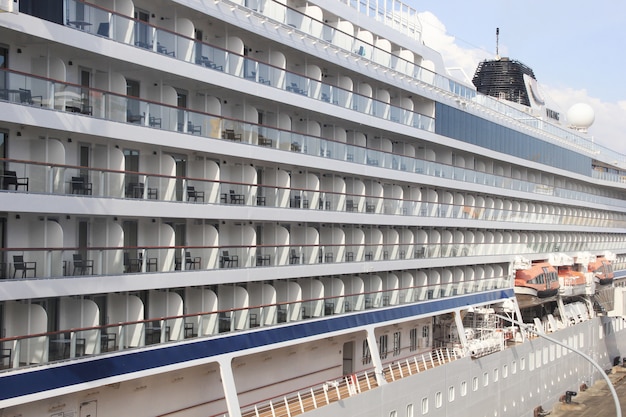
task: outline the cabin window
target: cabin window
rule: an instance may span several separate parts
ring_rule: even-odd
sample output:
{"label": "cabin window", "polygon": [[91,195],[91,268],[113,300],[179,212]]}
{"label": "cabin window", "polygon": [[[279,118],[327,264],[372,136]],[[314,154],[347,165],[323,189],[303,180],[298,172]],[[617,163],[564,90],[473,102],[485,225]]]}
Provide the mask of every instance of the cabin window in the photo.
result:
{"label": "cabin window", "polygon": [[516,374],[517,370],[517,363],[518,362],[514,361],[512,363],[512,374]]}
{"label": "cabin window", "polygon": [[126,176],[127,184],[139,182],[139,175],[136,173],[140,170],[139,159],[140,155],[138,150],[128,149],[124,149],[124,167],[126,171],[130,171]]}
{"label": "cabin window", "polygon": [[397,356],[400,355],[401,351],[401,332],[394,332],[393,337],[394,337],[393,344],[393,356]]}
{"label": "cabin window", "polygon": [[417,328],[411,328],[409,334],[410,339],[410,343],[409,350],[412,352],[417,350],[418,345]]}
{"label": "cabin window", "polygon": [[542,352],[541,350],[537,350],[535,353],[535,368],[540,368],[542,363]]}
{"label": "cabin window", "polygon": [[508,365],[504,364],[506,365],[503,365],[503,378],[507,378],[508,374]]}
{"label": "cabin window", "polygon": [[430,339],[429,337],[430,335],[430,327],[428,326],[423,326],[422,329],[422,337],[421,344],[420,342],[421,347],[428,347]]}
{"label": "cabin window", "polygon": [[473,377],[472,384],[472,389],[473,391],[477,391],[478,387],[478,377]]}
{"label": "cabin window", "polygon": [[497,382],[499,379],[499,369],[495,368],[497,369],[494,369],[493,374],[494,375],[493,378],[494,382]]}
{"label": "cabin window", "polygon": [[439,390],[435,395],[436,408],[438,408],[442,407],[443,403],[442,394]]}
{"label": "cabin window", "polygon": [[489,375],[486,371],[484,374],[483,372],[483,386],[485,386],[486,387],[489,383]]}
{"label": "cabin window", "polygon": [[426,397],[424,397],[421,402],[422,415],[424,415],[428,413],[429,409],[429,405],[428,398]]}
{"label": "cabin window", "polygon": [[413,405],[414,404],[408,404],[407,407],[406,416],[408,417],[412,417],[414,416]]}
{"label": "cabin window", "polygon": [[520,363],[520,370],[525,370],[525,358],[521,358]]}
{"label": "cabin window", "polygon": [[466,381],[462,381],[461,384],[460,388],[461,396],[466,396],[467,394],[467,385]]}
{"label": "cabin window", "polygon": [[[7,46],[0,44],[0,68],[8,68],[8,66],[9,48]],[[3,76],[0,79],[0,88],[6,89],[6,76],[3,72]]]}
{"label": "cabin window", "polygon": [[453,402],[455,399],[455,390],[453,386],[450,386],[448,390],[448,402]]}
{"label": "cabin window", "polygon": [[[46,1],[28,0],[19,0],[19,9],[20,13],[24,13],[59,24],[63,25],[64,3],[62,0],[50,0]],[[79,8],[77,4],[75,8]],[[81,6],[85,6],[82,3]],[[67,7],[69,8],[69,3]]]}
{"label": "cabin window", "polygon": [[379,348],[380,358],[382,359],[386,359],[388,351],[388,335],[381,335],[379,338]]}
{"label": "cabin window", "polygon": [[150,18],[150,13],[146,11],[135,9],[134,16],[137,22],[134,26],[134,35],[135,45],[140,46],[147,49],[151,48],[152,40],[151,30],[148,25]]}
{"label": "cabin window", "polygon": [[397,412],[396,410],[392,410],[391,412],[390,410],[389,416],[392,417],[397,417]]}
{"label": "cabin window", "polygon": [[363,365],[371,363],[371,355],[368,343],[366,339],[363,341],[362,354],[362,361]]}

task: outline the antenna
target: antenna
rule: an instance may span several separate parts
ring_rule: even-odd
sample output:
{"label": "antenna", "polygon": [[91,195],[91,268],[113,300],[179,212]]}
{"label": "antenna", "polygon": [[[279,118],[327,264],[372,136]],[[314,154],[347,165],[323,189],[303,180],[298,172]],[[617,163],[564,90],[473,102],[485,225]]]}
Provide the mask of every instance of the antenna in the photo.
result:
{"label": "antenna", "polygon": [[499,28],[496,28],[496,59],[500,59],[499,52]]}

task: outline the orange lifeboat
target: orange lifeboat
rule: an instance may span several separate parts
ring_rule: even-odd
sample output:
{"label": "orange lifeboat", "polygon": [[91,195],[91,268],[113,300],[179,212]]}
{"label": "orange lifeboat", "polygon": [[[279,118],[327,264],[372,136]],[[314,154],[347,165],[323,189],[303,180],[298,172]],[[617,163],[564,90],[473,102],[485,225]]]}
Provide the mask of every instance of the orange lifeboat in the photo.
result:
{"label": "orange lifeboat", "polygon": [[585,294],[586,284],[586,278],[583,272],[578,271],[571,265],[563,265],[558,267],[558,274],[560,286],[559,292],[564,296],[580,295]]}
{"label": "orange lifeboat", "polygon": [[534,264],[528,269],[520,269],[516,271],[515,284],[515,294],[530,296],[540,298],[554,297],[558,292],[560,287],[557,270],[549,263],[544,262]]}
{"label": "orange lifeboat", "polygon": [[598,256],[595,261],[589,263],[588,267],[588,271],[593,273],[594,279],[598,284],[603,285],[607,285],[613,283],[614,275],[612,263],[607,258],[603,256]]}

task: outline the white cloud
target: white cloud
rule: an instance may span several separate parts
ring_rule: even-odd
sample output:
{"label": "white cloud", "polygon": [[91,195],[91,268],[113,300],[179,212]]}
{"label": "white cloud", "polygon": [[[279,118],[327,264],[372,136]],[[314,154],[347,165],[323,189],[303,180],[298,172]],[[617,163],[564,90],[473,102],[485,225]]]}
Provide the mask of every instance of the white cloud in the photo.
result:
{"label": "white cloud", "polygon": [[[583,89],[577,90],[565,87],[556,87],[541,85],[541,90],[551,108],[560,112],[564,123],[567,110],[576,103],[588,103],[595,111],[595,122],[589,129],[589,138],[609,149],[626,155],[626,101],[614,102],[605,102],[598,98],[592,97]],[[429,12],[424,12],[418,14],[423,28],[422,38],[425,44],[435,50],[439,51],[443,57],[445,65],[455,77],[459,77],[458,67],[466,74],[470,83],[478,63],[486,59],[493,59],[494,57],[485,52],[486,48],[466,48],[459,46],[455,37],[447,34],[445,25],[434,15]],[[500,56],[507,56],[507,50],[500,50]]]}
{"label": "white cloud", "polygon": [[625,138],[626,126],[626,101],[616,102],[606,102],[594,97],[590,96],[585,89],[578,89],[546,86],[542,86],[542,91],[546,96],[550,107],[560,112],[564,117],[571,106],[578,103],[584,103],[588,104],[593,108],[595,115],[595,120],[588,133],[590,139],[592,139],[598,144],[612,151],[616,151],[626,156],[626,142]]}
{"label": "white cloud", "polygon": [[476,48],[475,49],[463,48],[457,44],[455,37],[447,34],[445,26],[437,17],[430,12],[419,13],[419,18],[423,28],[422,37],[424,44],[433,49],[440,52],[445,61],[446,67],[451,70],[462,69],[471,82],[478,63],[486,59],[490,58],[484,50]]}

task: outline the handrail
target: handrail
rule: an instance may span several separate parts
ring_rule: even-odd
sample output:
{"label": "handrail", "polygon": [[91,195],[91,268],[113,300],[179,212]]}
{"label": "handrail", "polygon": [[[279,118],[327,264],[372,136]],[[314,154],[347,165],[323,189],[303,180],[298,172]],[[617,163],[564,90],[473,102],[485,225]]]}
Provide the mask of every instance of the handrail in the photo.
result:
{"label": "handrail", "polygon": [[[236,202],[243,205],[259,205],[255,197],[264,197],[263,205],[273,207],[296,208],[307,208],[284,206],[279,203],[286,197],[291,205],[293,199],[299,199],[298,202],[307,201],[310,209],[338,211],[347,211],[376,214],[429,217],[470,218],[478,220],[530,223],[576,224],[600,227],[624,227],[626,223],[626,215],[618,214],[604,218],[597,218],[583,210],[573,215],[538,212],[529,213],[523,210],[519,210],[480,206],[475,204],[447,202],[431,202],[424,199],[413,199],[408,196],[395,198],[372,194],[362,194],[322,189],[300,188],[280,185],[200,178],[199,177],[168,175],[141,171],[132,171],[104,168],[96,168],[56,163],[23,160],[8,158],[0,158],[0,162],[12,165],[15,171],[21,165],[20,172],[27,172],[29,166],[41,166],[50,169],[76,170],[80,176],[87,172],[96,177],[101,174],[114,174],[125,175],[127,179],[133,176],[144,177],[146,182],[152,182],[152,178],[168,180],[183,180],[181,200],[176,199],[167,201],[186,201],[186,188],[189,181],[193,181],[197,190],[206,191],[203,187],[219,187],[221,196],[219,200],[207,198],[203,204],[233,204],[227,199],[223,199],[225,188],[236,189],[251,189],[257,191],[247,200]],[[89,194],[90,197],[124,197],[124,196],[101,190],[96,193]],[[57,187],[48,191],[47,186],[45,192],[53,194],[68,194],[68,190]],[[274,200],[266,198],[269,191],[276,193],[284,192],[290,195],[282,197],[275,195]],[[47,170],[41,176],[48,178]],[[346,206],[352,200],[353,207]],[[157,195],[153,200],[160,200]],[[73,194],[70,186],[69,194]],[[46,180],[39,183],[47,184]]]}
{"label": "handrail", "polygon": [[[69,246],[59,247],[50,246],[46,247],[0,247],[0,252],[31,252],[44,251],[48,252],[61,251],[65,252],[76,251],[105,251],[160,250],[210,249],[214,250],[231,249],[253,249],[274,248],[278,249],[303,248],[337,248],[368,247],[385,249],[390,248],[413,247],[417,249],[426,248],[423,258],[437,258],[436,253],[441,253],[441,249],[437,250],[433,248],[445,248],[468,249],[466,256],[474,256],[468,248],[475,247],[498,245],[528,246],[535,245],[546,246],[546,250],[539,252],[561,252],[584,251],[589,249],[580,248],[576,249],[568,247],[572,245],[578,246],[583,242],[556,242],[539,241],[535,242],[495,242],[469,243],[465,242],[411,243],[400,242],[394,243],[348,243],[344,244],[334,243],[297,243],[275,244],[243,245],[188,245],[184,246],[176,245],[168,246],[164,245],[122,246],[101,246],[73,247]],[[603,244],[614,241],[610,237],[605,240],[599,240],[598,243]],[[615,242],[620,245],[613,248],[623,248],[624,243]],[[329,263],[337,263],[342,261],[335,260]],[[384,260],[397,260],[401,258],[393,259],[389,258]],[[518,255],[525,253],[513,252]]]}
{"label": "handrail", "polygon": [[[294,131],[287,131],[277,128],[235,120],[202,112],[193,111],[150,101],[140,100],[135,97],[120,95],[95,89],[103,105],[107,107],[108,100],[102,100],[108,95],[127,101],[136,101],[147,106],[151,105],[177,112],[181,110],[193,117],[210,118],[200,120],[209,124],[209,120],[217,120],[221,129],[230,123],[234,124],[246,133],[246,144],[264,146],[256,143],[256,132],[265,134],[277,143],[272,147],[284,150],[279,144],[286,146],[299,141],[303,142],[296,151],[305,154],[319,156],[317,149],[334,149],[333,155],[324,155],[325,157],[370,166],[374,160],[377,167],[421,174],[436,177],[444,177],[467,183],[479,183],[503,189],[511,189],[538,194],[546,194],[574,200],[608,204],[621,207],[623,201],[613,198],[599,196],[593,193],[576,191],[493,174],[485,173],[466,168],[461,168],[373,148],[368,148],[360,145],[350,144],[332,139],[302,134]],[[17,71],[1,69],[9,75],[6,86],[11,87],[11,75],[25,77],[20,87],[33,82],[28,80],[45,80],[47,79]],[[63,82],[51,81],[61,85],[70,86],[82,92],[92,90]],[[47,97],[48,89],[44,88],[40,93]],[[115,172],[117,171],[103,169],[102,172]],[[145,174],[157,177],[160,174]],[[112,114],[109,119],[115,120]],[[176,126],[169,130],[177,130]],[[157,109],[158,115],[162,113]],[[50,102],[48,106],[54,105]],[[105,109],[103,111],[114,111]],[[80,169],[90,169],[85,167]]]}
{"label": "handrail", "polygon": [[[371,373],[375,373],[378,369],[372,368],[367,368],[355,373],[352,375],[341,375],[336,378],[304,387],[269,398],[257,401],[254,403],[245,405],[241,407],[243,416],[250,417],[257,415],[256,411],[260,406],[264,406],[272,408],[285,408],[294,400],[308,394],[315,395],[317,394],[322,395],[323,400],[319,406],[323,406],[338,401],[342,400],[341,392],[347,391],[347,396],[350,397],[373,388],[368,385],[363,388],[362,379],[369,379]],[[437,366],[441,365],[440,360],[435,361],[434,354],[439,358],[443,356],[447,356],[449,361],[458,359],[455,354],[451,355],[448,348],[440,348],[433,351],[426,352],[413,355],[408,358],[414,360],[411,363],[402,361],[393,364],[401,371],[405,367],[409,372],[411,367],[415,366],[419,371],[419,367],[418,363],[424,366],[425,370],[432,369]],[[336,399],[324,394],[332,388],[336,393]],[[394,362],[383,363],[383,369],[379,370],[386,374],[388,370],[387,366]],[[392,383],[396,380],[395,377],[390,380],[386,379],[386,383]],[[302,413],[291,414],[288,410],[286,415],[298,415]],[[350,390],[350,384],[356,385]],[[404,378],[404,373],[398,377]]]}
{"label": "handrail", "polygon": [[[595,252],[604,250],[623,251],[625,243],[614,241],[610,236],[592,243],[584,241],[562,243],[538,241],[522,242],[467,242],[407,243],[403,242],[371,243],[360,242],[343,244],[305,243],[268,244],[264,245],[178,246],[141,246],[125,247],[121,246],[105,247],[0,247],[0,278],[10,278],[11,272],[10,255],[26,255],[26,260],[43,265],[43,271],[35,269],[31,274],[24,273],[21,278],[16,276],[14,280],[51,279],[78,276],[108,276],[143,273],[172,273],[202,271],[226,271],[246,268],[293,267],[312,265],[332,265],[363,262],[419,262],[425,259],[442,259],[458,257],[509,255],[532,255],[558,252],[571,253],[583,251]],[[87,253],[86,258],[93,262],[88,271],[76,264],[73,270],[71,255],[76,252]],[[185,251],[196,250],[192,255],[203,260],[187,265]],[[122,252],[130,254],[130,264],[123,263]],[[114,260],[106,257],[107,252],[119,256]],[[163,261],[170,257],[169,263]],[[228,250],[228,257],[223,253]]]}

